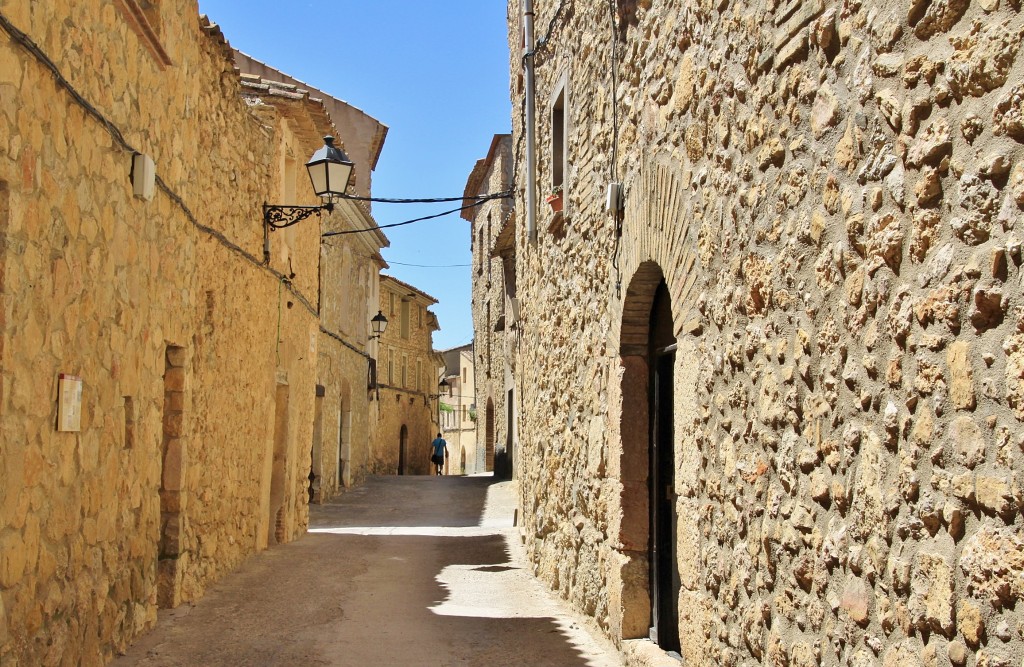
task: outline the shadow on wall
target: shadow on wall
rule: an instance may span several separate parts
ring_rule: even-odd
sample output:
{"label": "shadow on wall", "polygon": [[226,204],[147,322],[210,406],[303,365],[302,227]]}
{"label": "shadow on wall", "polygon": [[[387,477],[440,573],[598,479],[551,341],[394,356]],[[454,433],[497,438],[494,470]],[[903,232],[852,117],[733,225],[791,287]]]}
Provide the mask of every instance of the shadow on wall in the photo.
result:
{"label": "shadow on wall", "polygon": [[497,480],[512,480],[512,460],[507,450],[497,450],[494,455],[494,478]]}

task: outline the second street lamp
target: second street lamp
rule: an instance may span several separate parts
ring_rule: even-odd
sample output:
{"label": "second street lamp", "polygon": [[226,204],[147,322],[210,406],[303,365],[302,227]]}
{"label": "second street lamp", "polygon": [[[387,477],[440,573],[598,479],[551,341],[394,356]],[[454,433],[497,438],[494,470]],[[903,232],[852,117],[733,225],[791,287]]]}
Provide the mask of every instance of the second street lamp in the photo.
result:
{"label": "second street lamp", "polygon": [[380,339],[387,327],[388,321],[380,309],[377,314],[371,320],[371,327],[373,334],[369,337],[372,339]]}

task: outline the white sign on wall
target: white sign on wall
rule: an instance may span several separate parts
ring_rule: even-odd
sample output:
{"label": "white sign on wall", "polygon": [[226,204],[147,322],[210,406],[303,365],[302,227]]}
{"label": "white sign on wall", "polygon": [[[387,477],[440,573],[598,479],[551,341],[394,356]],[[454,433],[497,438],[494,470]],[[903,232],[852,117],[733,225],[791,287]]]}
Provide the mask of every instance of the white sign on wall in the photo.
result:
{"label": "white sign on wall", "polygon": [[82,382],[80,377],[61,373],[58,378],[58,411],[57,430],[61,432],[79,432],[81,428]]}

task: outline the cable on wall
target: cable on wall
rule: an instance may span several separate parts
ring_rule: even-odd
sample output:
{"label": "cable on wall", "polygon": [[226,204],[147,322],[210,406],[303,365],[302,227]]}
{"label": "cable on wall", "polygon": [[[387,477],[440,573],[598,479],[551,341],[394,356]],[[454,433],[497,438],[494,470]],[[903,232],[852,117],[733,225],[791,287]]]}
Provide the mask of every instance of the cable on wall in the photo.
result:
{"label": "cable on wall", "polygon": [[[63,89],[77,105],[83,109],[87,116],[92,118],[102,126],[121,149],[132,154],[141,153],[128,142],[120,129],[82,95],[61,72],[55,62],[25,33],[12,24],[5,14],[0,11],[0,27],[10,36],[13,41],[35,58],[38,64],[50,72],[58,88]],[[184,201],[160,176],[156,175],[155,184],[180,210],[193,226],[256,267],[274,276],[283,287],[287,289],[310,314],[319,319],[319,312],[310,302],[292,283],[288,276],[264,264],[261,260],[230,240],[221,232],[200,223]],[[367,358],[371,358],[366,353],[362,352],[335,333],[328,331],[321,324],[321,331],[340,341],[347,347]]]}
{"label": "cable on wall", "polygon": [[[617,158],[619,135],[618,106],[617,102],[618,74],[617,34],[615,0],[608,0],[608,4],[610,16],[611,37],[612,121],[612,151],[610,169],[610,179],[612,183],[617,183]],[[619,256],[622,228],[621,212],[617,207],[613,210],[614,224],[614,245],[612,259],[612,265],[615,271],[615,280],[616,298],[621,298],[621,272],[619,264]]]}
{"label": "cable on wall", "polygon": [[545,50],[550,40],[555,28],[559,21],[563,12],[567,6],[572,5],[572,0],[561,0],[558,7],[549,22],[545,35],[538,40],[532,53],[527,54],[527,56],[532,56]]}

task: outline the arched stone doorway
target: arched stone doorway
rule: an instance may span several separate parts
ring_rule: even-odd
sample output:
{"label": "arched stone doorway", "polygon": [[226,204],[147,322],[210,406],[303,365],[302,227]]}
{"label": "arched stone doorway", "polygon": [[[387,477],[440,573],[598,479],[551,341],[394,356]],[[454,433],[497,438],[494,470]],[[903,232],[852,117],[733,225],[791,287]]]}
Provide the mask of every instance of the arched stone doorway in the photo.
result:
{"label": "arched stone doorway", "polygon": [[333,484],[333,473],[325,480],[323,441],[323,405],[325,393],[325,387],[317,383],[315,394],[313,434],[310,455],[310,466],[307,477],[309,481],[308,490],[308,503],[322,503],[325,496],[329,495]]}
{"label": "arched stone doorway", "polygon": [[398,475],[405,475],[408,461],[407,455],[408,443],[408,431],[407,426],[403,424],[400,430],[399,455],[398,458]]}
{"label": "arched stone doorway", "polygon": [[485,471],[492,472],[494,469],[494,411],[493,400],[489,397],[486,404],[485,425]]}
{"label": "arched stone doorway", "polygon": [[339,488],[343,487],[347,488],[352,486],[353,458],[351,435],[352,410],[349,384],[347,380],[343,380],[341,386],[339,412],[338,447],[338,457],[337,482]]}
{"label": "arched stone doorway", "polygon": [[675,483],[674,394],[675,341],[670,294],[660,267],[655,262],[646,262],[638,268],[626,292],[621,333],[622,393],[623,401],[621,417],[622,451],[621,469],[623,518],[620,538],[628,561],[622,570],[623,630],[623,639],[649,637],[665,650],[679,651],[678,618],[679,576],[676,549],[677,524]]}
{"label": "arched stone doorway", "polygon": [[288,494],[287,473],[289,466],[288,458],[289,422],[289,384],[278,384],[276,388],[275,405],[274,430],[272,446],[272,463],[269,490],[268,535],[267,542],[268,546],[284,542],[287,532]]}

